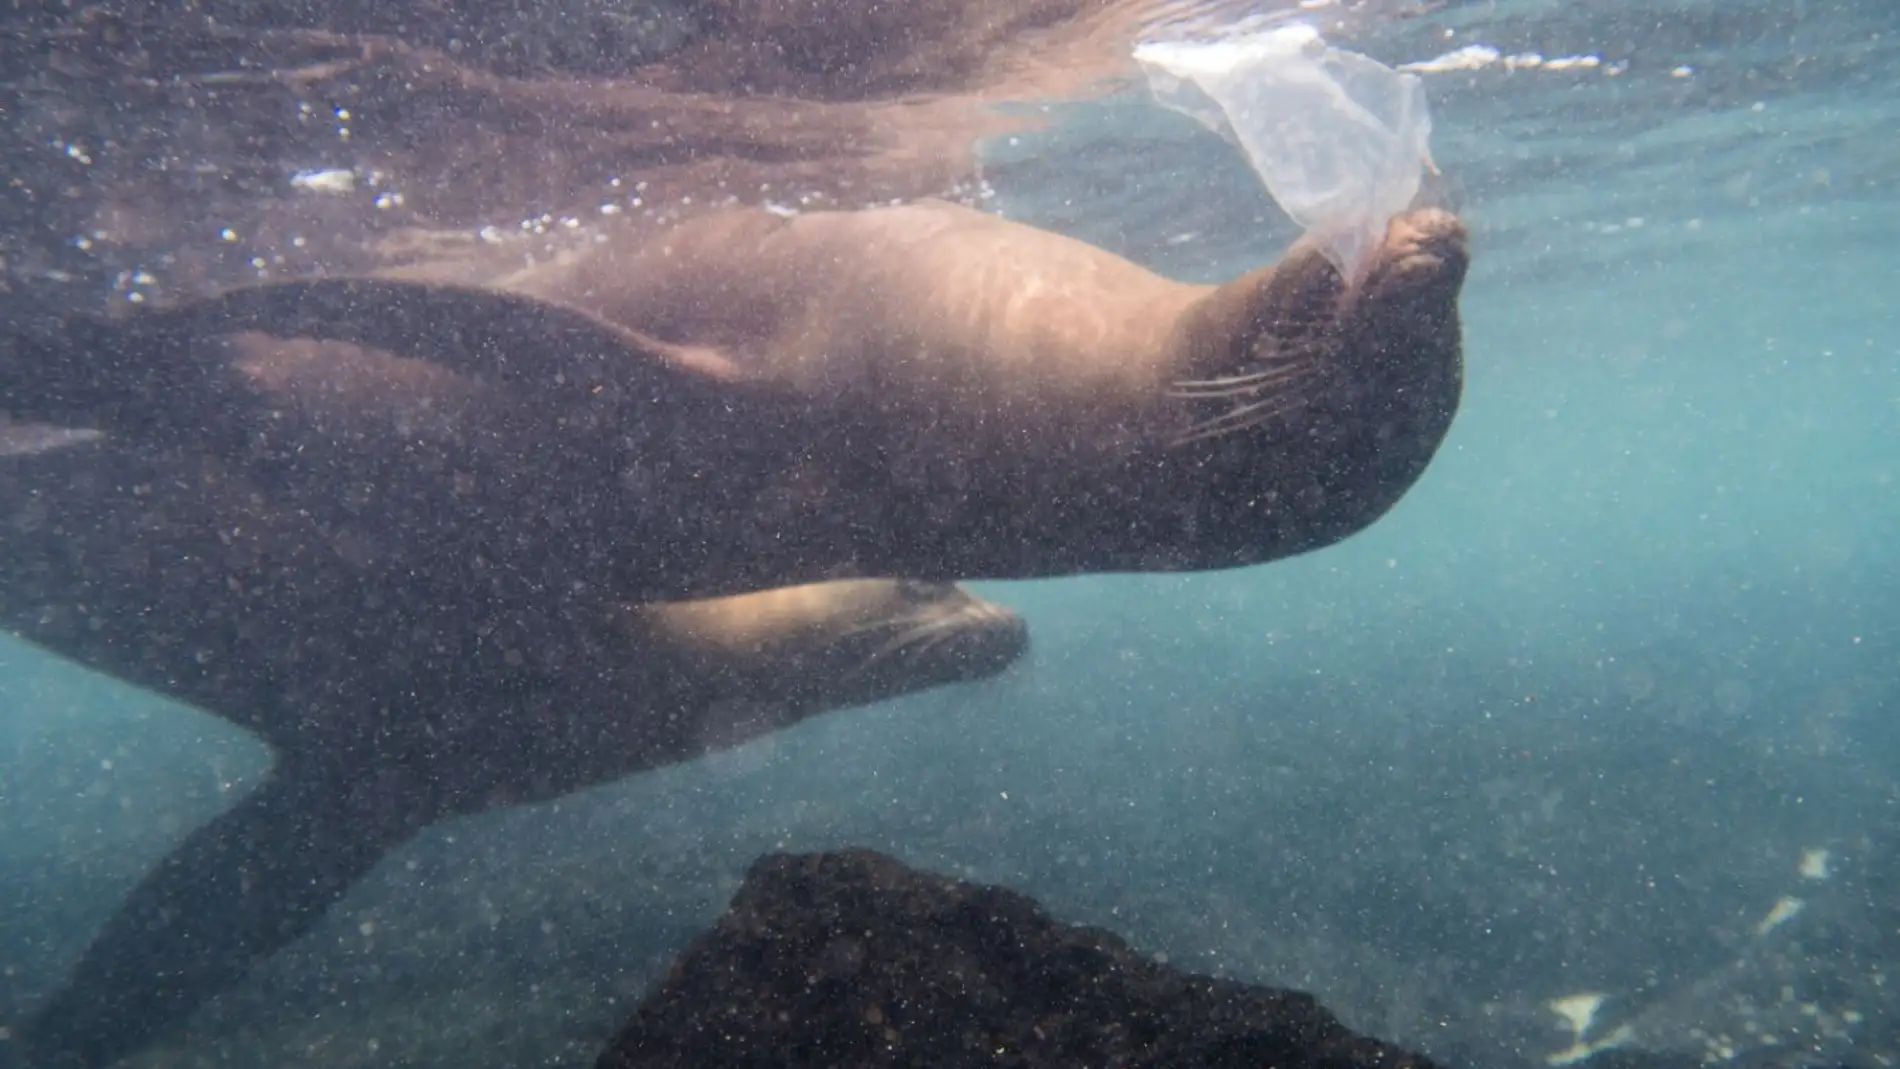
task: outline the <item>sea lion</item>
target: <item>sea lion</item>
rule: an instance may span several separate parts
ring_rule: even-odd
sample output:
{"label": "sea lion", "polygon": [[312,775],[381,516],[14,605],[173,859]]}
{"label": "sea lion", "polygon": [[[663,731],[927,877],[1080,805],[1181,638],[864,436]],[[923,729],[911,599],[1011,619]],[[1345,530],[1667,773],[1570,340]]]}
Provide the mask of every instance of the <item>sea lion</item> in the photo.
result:
{"label": "sea lion", "polygon": [[[630,605],[598,587],[572,583],[547,596],[543,576],[499,575],[477,555],[375,551],[373,525],[340,529],[283,494],[266,467],[240,467],[202,449],[16,425],[0,429],[0,622],[10,633],[78,663],[223,717],[261,735],[278,757],[267,781],[237,806],[191,835],[141,882],[84,955],[68,984],[16,1036],[34,1066],[102,1066],[140,1048],[306,929],[385,853],[434,820],[533,801],[714,751],[827,711],[995,674],[1023,655],[1028,635],[1019,616],[946,584],[900,580],[841,581],[702,601]],[[350,367],[323,405],[250,411],[239,425],[308,424],[285,439],[355,441],[382,428],[375,449],[406,437],[423,457],[476,406],[508,407],[479,389],[449,390],[445,374],[376,354],[305,343],[274,346],[240,338],[231,362],[268,391]],[[429,379],[431,405],[414,404]]]}
{"label": "sea lion", "polygon": [[[0,368],[0,382],[17,412],[105,413],[131,434],[150,434],[155,420],[186,436],[221,426],[222,366],[198,366],[166,337],[241,328],[351,340],[390,348],[505,388],[535,411],[517,463],[497,461],[503,494],[472,503],[408,478],[431,523],[466,529],[559,495],[559,545],[517,523],[487,549],[522,569],[556,557],[639,601],[699,597],[838,577],[1031,578],[1090,572],[1202,570],[1250,565],[1331,545],[1379,519],[1417,482],[1448,431],[1463,389],[1458,299],[1468,262],[1465,229],[1452,214],[1427,208],[1395,217],[1363,283],[1348,287],[1315,246],[1299,243],[1282,261],[1218,286],[1175,283],[1097,247],[955,205],[936,203],[786,217],[743,209],[690,222],[653,244],[607,242],[482,287],[387,279],[332,279],[249,288],[110,326],[87,361],[51,360]],[[285,478],[324,479],[310,464]]]}

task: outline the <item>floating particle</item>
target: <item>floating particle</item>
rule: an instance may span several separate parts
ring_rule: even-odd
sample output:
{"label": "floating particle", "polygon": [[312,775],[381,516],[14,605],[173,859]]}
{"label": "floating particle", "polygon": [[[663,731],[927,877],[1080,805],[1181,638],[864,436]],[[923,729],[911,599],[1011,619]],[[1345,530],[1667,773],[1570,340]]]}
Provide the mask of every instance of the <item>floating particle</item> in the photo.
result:
{"label": "floating particle", "polygon": [[1564,1019],[1571,1030],[1573,1039],[1580,1042],[1591,1027],[1599,1010],[1607,999],[1605,995],[1595,992],[1586,992],[1548,1000],[1546,1004],[1551,1011]]}
{"label": "floating particle", "polygon": [[1634,1030],[1630,1025],[1626,1024],[1620,1026],[1608,1036],[1598,1041],[1587,1043],[1579,1041],[1569,1047],[1546,1058],[1546,1064],[1553,1066],[1564,1066],[1583,1062],[1601,1051],[1625,1045],[1634,1039]]}
{"label": "floating particle", "polygon": [[1784,895],[1775,904],[1769,912],[1756,926],[1756,935],[1763,936],[1795,917],[1805,908],[1805,903],[1800,899]]}
{"label": "floating particle", "polygon": [[338,194],[350,192],[354,188],[356,177],[353,171],[345,169],[331,169],[327,170],[300,172],[292,175],[290,180],[293,187],[319,193]]}

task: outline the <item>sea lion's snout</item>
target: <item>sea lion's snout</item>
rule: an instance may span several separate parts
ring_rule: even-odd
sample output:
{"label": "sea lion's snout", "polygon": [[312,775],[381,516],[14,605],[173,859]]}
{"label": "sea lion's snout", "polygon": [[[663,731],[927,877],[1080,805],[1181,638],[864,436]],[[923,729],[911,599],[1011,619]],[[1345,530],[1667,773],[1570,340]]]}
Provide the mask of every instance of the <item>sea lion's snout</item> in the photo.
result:
{"label": "sea lion's snout", "polygon": [[976,600],[965,610],[948,654],[953,664],[964,673],[961,679],[974,680],[986,678],[1004,671],[1028,652],[1031,637],[1026,621],[1013,611],[993,603]]}
{"label": "sea lion's snout", "polygon": [[1022,657],[1030,645],[1027,623],[1010,608],[969,595],[952,585],[919,583],[926,593],[907,595],[912,604],[908,611],[893,614],[876,627],[862,632],[864,644],[852,654],[856,664],[839,676],[840,682],[876,692],[893,683],[897,692],[984,679],[999,674]]}
{"label": "sea lion's snout", "polygon": [[1413,487],[1442,444],[1460,403],[1463,385],[1462,336],[1458,304],[1469,261],[1466,226],[1454,214],[1435,208],[1412,211],[1393,219],[1371,274],[1341,307],[1324,385],[1310,392],[1302,420],[1310,444],[1319,447],[1311,529],[1326,529],[1335,540],[1375,522]]}
{"label": "sea lion's snout", "polygon": [[1363,280],[1350,286],[1315,243],[1301,243],[1276,265],[1251,272],[1213,290],[1183,317],[1177,333],[1175,365],[1185,370],[1169,391],[1185,427],[1172,438],[1172,472],[1207,488],[1188,539],[1219,545],[1241,563],[1272,559],[1338,542],[1378,520],[1415,484],[1443,441],[1461,399],[1463,367],[1458,301],[1469,262],[1467,227],[1454,213],[1426,207],[1395,216]]}

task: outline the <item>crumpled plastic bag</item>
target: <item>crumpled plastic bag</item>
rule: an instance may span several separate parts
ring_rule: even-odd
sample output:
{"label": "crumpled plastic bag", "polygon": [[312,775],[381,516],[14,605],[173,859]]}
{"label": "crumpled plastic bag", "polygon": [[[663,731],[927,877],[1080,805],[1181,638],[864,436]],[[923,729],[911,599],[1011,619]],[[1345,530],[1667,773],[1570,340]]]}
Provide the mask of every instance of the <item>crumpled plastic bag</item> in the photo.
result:
{"label": "crumpled plastic bag", "polygon": [[1329,47],[1311,25],[1295,22],[1247,34],[1207,40],[1148,41],[1134,51],[1157,101],[1200,122],[1241,149],[1277,204],[1303,228],[1348,281],[1360,281],[1381,244],[1389,219],[1412,205],[1426,169],[1436,172],[1429,150],[1431,122],[1421,79],[1359,54]]}

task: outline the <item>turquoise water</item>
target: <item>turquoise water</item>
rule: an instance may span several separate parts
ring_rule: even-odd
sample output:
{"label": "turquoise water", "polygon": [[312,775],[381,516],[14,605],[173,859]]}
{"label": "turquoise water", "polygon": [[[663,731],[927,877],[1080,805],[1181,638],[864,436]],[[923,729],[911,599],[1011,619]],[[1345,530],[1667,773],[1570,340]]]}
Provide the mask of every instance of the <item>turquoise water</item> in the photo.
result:
{"label": "turquoise water", "polygon": [[[1350,43],[1392,63],[1425,59],[1472,41],[1547,55],[1595,54],[1628,68],[1429,74],[1436,152],[1474,233],[1475,265],[1463,300],[1470,388],[1445,452],[1391,517],[1340,547],[1243,573],[984,585],[981,592],[1024,611],[1037,637],[1032,659],[999,681],[831,717],[730,753],[535,808],[446,824],[391,857],[310,936],[201,1016],[189,1047],[148,1052],[139,1065],[585,1064],[678,947],[721,909],[747,863],[766,850],[862,845],[1035,894],[1061,917],[1101,924],[1181,966],[1311,990],[1355,1027],[1465,1066],[1532,1066],[1574,1041],[1548,1000],[1591,991],[1608,996],[1586,1041],[1630,1025],[1633,1045],[1714,1055],[1798,1051],[1816,1059],[1900,1057],[1900,909],[1890,892],[1900,874],[1900,502],[1900,11],[1888,0],[1833,4],[1482,4],[1367,28]],[[0,1022],[43,993],[146,865],[251,783],[268,758],[236,729],[4,644],[0,662]],[[989,146],[993,206],[1187,278],[1218,279],[1274,256],[1293,233],[1229,147],[1133,94],[1061,110],[1058,128]],[[1801,911],[1762,930],[1784,897]]]}

